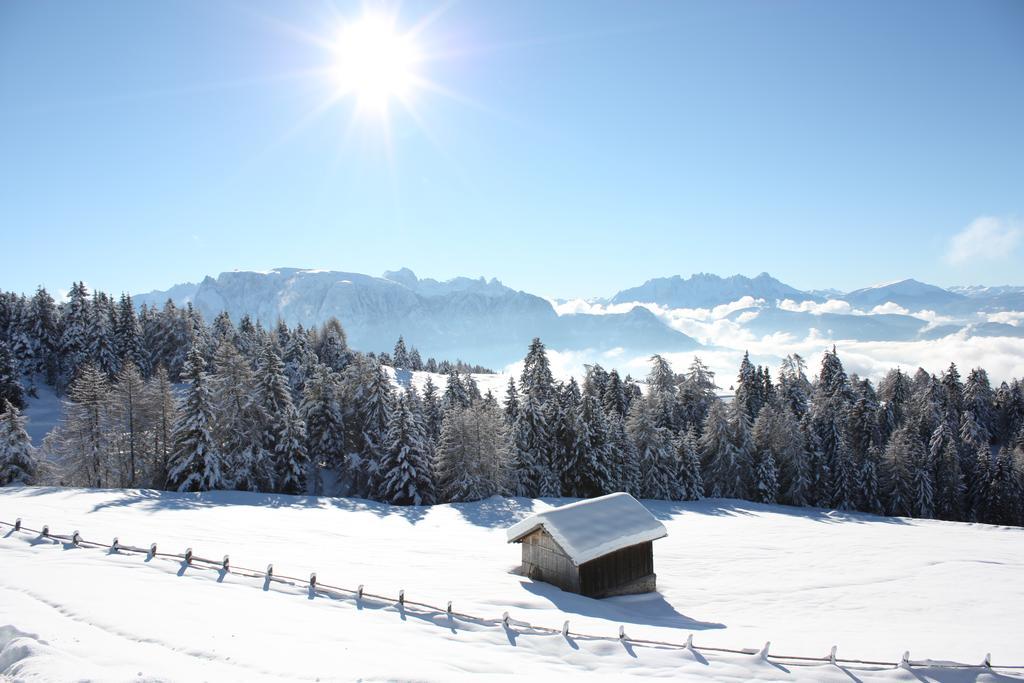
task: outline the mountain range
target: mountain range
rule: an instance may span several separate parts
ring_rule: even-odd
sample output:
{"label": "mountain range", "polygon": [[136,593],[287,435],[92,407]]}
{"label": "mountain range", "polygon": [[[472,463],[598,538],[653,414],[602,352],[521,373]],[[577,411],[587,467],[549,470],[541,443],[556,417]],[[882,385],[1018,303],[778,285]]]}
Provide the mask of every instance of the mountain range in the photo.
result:
{"label": "mountain range", "polygon": [[[538,336],[552,349],[608,351],[618,349],[635,354],[687,351],[716,344],[715,338],[698,339],[686,333],[688,320],[706,321],[712,314],[758,337],[782,333],[801,339],[814,332],[835,339],[870,341],[928,340],[951,334],[1024,337],[1024,328],[1012,313],[1024,310],[1024,287],[966,287],[946,289],[909,279],[843,293],[835,290],[800,291],[764,273],[751,278],[740,275],[725,277],[702,273],[688,277],[655,278],[606,299],[591,299],[578,312],[559,314],[560,303],[508,287],[495,279],[457,277],[446,281],[418,277],[407,267],[378,277],[359,273],[279,267],[268,272],[236,271],[135,296],[136,305],[161,306],[169,298],[179,305],[190,303],[209,319],[224,310],[236,321],[246,314],[268,326],[280,319],[291,325],[315,326],[334,316],[342,322],[355,349],[389,350],[400,335],[426,355],[500,366],[520,359],[531,338]],[[727,306],[726,312],[711,314],[715,306]]]}

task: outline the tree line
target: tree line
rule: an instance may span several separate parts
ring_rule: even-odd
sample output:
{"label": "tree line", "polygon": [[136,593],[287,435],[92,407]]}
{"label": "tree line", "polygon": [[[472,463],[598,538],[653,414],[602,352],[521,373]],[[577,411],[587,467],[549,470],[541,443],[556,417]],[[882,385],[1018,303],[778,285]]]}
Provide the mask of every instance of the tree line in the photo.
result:
{"label": "tree line", "polygon": [[[480,391],[467,366],[449,364],[443,391],[429,378],[419,387],[374,356],[349,349],[342,326],[335,319],[312,331],[280,324],[268,331],[244,317],[236,326],[222,313],[208,326],[192,307],[135,310],[129,298],[98,305],[78,284],[63,305],[20,299],[18,316],[0,315],[0,482],[29,481],[104,487],[141,486],[185,491],[226,490],[354,495],[401,505],[474,500],[493,495],[590,497],[619,490],[654,499],[691,500],[706,496],[921,517],[1013,524],[1024,522],[1024,387],[1019,379],[993,388],[983,368],[972,369],[964,380],[953,363],[941,376],[892,370],[879,384],[846,373],[834,348],[811,379],[800,356],[787,356],[775,377],[743,356],[733,397],[719,397],[714,375],[698,358],[680,374],[661,356],[654,356],[644,385],[594,364],[581,381],[555,382],[542,341],[530,344],[519,379],[510,379],[502,399]],[[47,381],[66,392],[62,419],[37,454],[29,443],[16,399],[24,381]],[[387,361],[407,361],[411,354],[401,339]]]}

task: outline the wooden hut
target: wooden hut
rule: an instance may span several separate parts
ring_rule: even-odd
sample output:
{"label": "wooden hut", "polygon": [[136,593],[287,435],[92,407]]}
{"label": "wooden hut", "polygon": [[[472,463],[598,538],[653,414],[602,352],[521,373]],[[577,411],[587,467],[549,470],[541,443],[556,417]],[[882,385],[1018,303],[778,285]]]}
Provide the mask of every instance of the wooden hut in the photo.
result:
{"label": "wooden hut", "polygon": [[649,592],[656,590],[656,577],[653,566],[653,541],[668,535],[665,527],[642,505],[628,493],[615,493],[597,498],[580,501],[534,515],[514,525],[507,530],[508,543],[522,543],[522,574],[557,586],[563,590],[597,598],[618,595]]}

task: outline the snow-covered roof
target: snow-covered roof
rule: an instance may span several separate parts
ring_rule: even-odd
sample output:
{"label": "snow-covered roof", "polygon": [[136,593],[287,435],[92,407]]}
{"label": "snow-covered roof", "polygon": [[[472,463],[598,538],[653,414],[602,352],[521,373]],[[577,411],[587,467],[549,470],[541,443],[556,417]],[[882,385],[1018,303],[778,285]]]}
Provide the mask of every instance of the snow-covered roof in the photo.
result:
{"label": "snow-covered roof", "polygon": [[596,558],[626,547],[659,539],[667,535],[667,529],[645,507],[629,494],[620,492],[572,503],[537,514],[521,521],[507,529],[508,542],[517,542],[538,528],[543,527],[556,541],[577,566]]}

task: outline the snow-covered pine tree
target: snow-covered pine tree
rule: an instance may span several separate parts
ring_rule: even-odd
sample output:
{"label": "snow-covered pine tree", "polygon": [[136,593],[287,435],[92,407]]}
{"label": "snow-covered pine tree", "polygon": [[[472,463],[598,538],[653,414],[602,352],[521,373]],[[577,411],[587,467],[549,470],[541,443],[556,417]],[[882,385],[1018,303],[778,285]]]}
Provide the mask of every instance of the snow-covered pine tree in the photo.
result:
{"label": "snow-covered pine tree", "polygon": [[993,462],[984,501],[982,521],[993,524],[1010,525],[1018,525],[1022,523],[1021,514],[1022,498],[1020,460],[1014,457],[1009,448],[1002,447]]}
{"label": "snow-covered pine tree", "polygon": [[358,455],[357,459],[350,459],[354,494],[369,497],[376,491],[380,461],[383,454],[390,413],[395,401],[395,393],[385,371],[374,359],[364,358],[361,362],[352,364],[354,372],[350,377],[347,401],[356,407],[357,413],[351,421],[346,415],[346,424],[352,424],[354,430],[347,439],[350,451],[355,450]]}
{"label": "snow-covered pine tree", "polygon": [[568,468],[577,466],[581,458],[585,457],[583,451],[586,446],[584,442],[583,427],[580,418],[579,410],[581,399],[579,388],[574,379],[571,378],[568,384],[560,385],[560,390],[553,399],[552,432],[552,468],[559,481],[560,495],[574,495],[568,492],[574,488],[574,475],[568,472]]}
{"label": "snow-covered pine tree", "polygon": [[745,352],[740,366],[734,401],[739,403],[744,408],[751,419],[755,419],[763,403],[763,386],[760,374],[755,368],[749,359],[749,354]]}
{"label": "snow-covered pine tree", "polygon": [[323,492],[321,470],[328,469],[340,475],[346,470],[345,431],[344,419],[339,397],[340,391],[339,380],[334,372],[325,365],[319,364],[305,385],[300,413],[306,425],[307,452],[314,467],[314,492],[321,496]]}
{"label": "snow-covered pine tree", "polygon": [[182,491],[206,491],[228,488],[223,473],[223,458],[213,434],[216,410],[205,370],[205,362],[198,348],[194,346],[189,352],[184,370],[188,386],[178,419],[174,428],[174,446],[169,465],[168,485],[171,490]]}
{"label": "snow-covered pine tree", "polygon": [[90,349],[89,339],[91,314],[89,298],[83,282],[73,283],[67,302],[61,306],[62,330],[58,346],[61,360],[60,375],[60,386],[62,390],[70,384],[78,374],[79,367],[88,361]]}
{"label": "snow-covered pine tree", "polygon": [[514,378],[510,377],[505,395],[505,400],[503,410],[505,421],[509,426],[514,425],[518,416],[519,408],[519,396]]}
{"label": "snow-covered pine tree", "polygon": [[613,369],[609,374],[607,383],[603,394],[601,398],[604,410],[610,415],[613,414],[624,420],[628,406],[628,402],[623,384],[617,370]]}
{"label": "snow-covered pine tree", "polygon": [[993,475],[994,463],[990,446],[986,443],[977,447],[974,456],[974,462],[971,469],[972,475],[966,491],[966,516],[969,521],[987,521],[988,499]]}
{"label": "snow-covered pine tree", "polygon": [[126,362],[134,364],[143,378],[151,373],[149,354],[144,347],[141,327],[130,295],[123,293],[120,299],[116,311],[114,333],[114,344],[117,356],[122,363]]}
{"label": "snow-covered pine tree", "polygon": [[90,357],[97,368],[109,377],[113,377],[120,368],[120,360],[117,352],[114,331],[116,316],[113,304],[109,297],[103,292],[96,290],[93,296],[89,331]]}
{"label": "snow-covered pine tree", "polygon": [[777,392],[780,398],[799,422],[804,416],[808,409],[812,387],[806,375],[806,362],[799,354],[790,354],[783,359],[780,368]]}
{"label": "snow-covered pine tree", "polygon": [[0,487],[14,483],[27,485],[35,483],[38,466],[35,450],[25,429],[25,419],[15,405],[5,399],[0,399]]}
{"label": "snow-covered pine tree", "polygon": [[883,455],[881,447],[873,444],[858,465],[859,495],[859,510],[879,515],[884,514],[885,508],[883,501],[883,492],[881,478]]}
{"label": "snow-covered pine tree", "polygon": [[934,495],[934,516],[940,519],[955,520],[961,519],[961,500],[963,489],[963,484],[959,461],[958,448],[954,434],[947,419],[943,419],[932,433],[929,443],[929,457],[933,467]]}
{"label": "snow-covered pine tree", "polygon": [[464,408],[455,408],[445,414],[436,456],[435,469],[439,499],[446,502],[458,502],[478,500],[503,492],[510,453],[510,443],[504,419],[499,410],[482,404]]}
{"label": "snow-covered pine tree", "polygon": [[639,473],[638,492],[641,497],[652,499],[669,499],[672,493],[679,488],[675,458],[675,452],[671,431],[659,425],[658,402],[647,397],[633,401],[627,420],[627,429],[635,448]]}
{"label": "snow-covered pine tree", "polygon": [[754,459],[752,465],[752,493],[754,501],[766,503],[775,503],[778,496],[779,489],[777,459],[775,455],[775,437],[776,423],[778,419],[778,409],[769,403],[763,407],[754,422],[752,434],[754,450]]}
{"label": "snow-covered pine tree", "polygon": [[393,356],[394,368],[401,370],[409,370],[410,362],[408,351],[403,337],[400,335],[394,347]]}
{"label": "snow-covered pine tree", "polygon": [[699,444],[699,449],[702,463],[704,488],[707,497],[727,497],[738,498],[743,496],[743,473],[733,440],[733,430],[725,403],[716,400],[711,405],[706,416]]}
{"label": "snow-covered pine tree", "polygon": [[524,365],[521,376],[520,389],[522,394],[531,394],[546,407],[548,400],[552,398],[555,390],[553,378],[544,345],[539,338],[534,338],[524,359]]}
{"label": "snow-covered pine tree", "polygon": [[263,411],[267,418],[264,428],[263,446],[274,458],[275,490],[282,493],[293,494],[305,493],[308,468],[308,457],[305,447],[305,426],[294,404],[282,361],[273,345],[268,344],[263,349],[258,370],[259,390]]}
{"label": "snow-covered pine tree", "polygon": [[[563,468],[562,472],[563,492],[567,496],[587,498],[614,492],[616,488],[612,473],[612,456],[607,421],[602,407],[594,395],[584,394],[575,408],[571,426],[564,432],[574,437],[563,450]],[[564,406],[568,408],[569,401]]]}
{"label": "snow-covered pine tree", "polygon": [[424,390],[422,400],[422,411],[424,428],[426,436],[430,441],[435,443],[439,440],[443,421],[443,411],[441,405],[441,400],[438,394],[437,388],[430,376],[428,376],[424,385]]}
{"label": "snow-covered pine tree", "polygon": [[465,408],[469,406],[471,402],[469,393],[466,388],[460,375],[457,370],[453,369],[448,374],[446,386],[441,403],[443,411],[447,411],[453,408]]}
{"label": "snow-covered pine tree", "polygon": [[58,462],[62,473],[61,480],[68,485],[101,488],[112,483],[109,468],[106,409],[109,386],[106,376],[87,362],[79,368],[76,378],[70,386],[61,421],[44,444],[52,459]]}
{"label": "snow-covered pine tree", "polygon": [[33,344],[33,354],[35,361],[33,371],[43,375],[46,383],[52,386],[56,386],[59,378],[59,360],[57,352],[60,339],[58,314],[54,300],[43,287],[39,287],[32,299],[30,305],[30,334]]}
{"label": "snow-covered pine tree", "polygon": [[639,472],[638,459],[635,447],[627,431],[626,421],[615,412],[609,412],[608,417],[608,425],[609,441],[611,452],[611,471],[613,486],[613,490],[626,492],[635,496],[639,495],[638,491],[639,483]]}
{"label": "snow-covered pine tree", "polygon": [[7,401],[20,410],[25,406],[25,394],[14,365],[13,358],[5,341],[0,338],[0,401]]}
{"label": "snow-covered pine tree", "polygon": [[913,477],[912,456],[913,442],[918,438],[915,431],[910,425],[902,425],[892,435],[888,441],[884,457],[885,486],[887,502],[887,514],[901,516],[910,516],[913,508]]}
{"label": "snow-covered pine tree", "polygon": [[551,466],[551,440],[549,427],[541,402],[535,394],[531,392],[523,395],[518,416],[512,428],[512,455],[510,465],[510,487],[514,495],[529,497],[554,496],[560,495],[560,483]]}
{"label": "snow-covered pine tree", "polygon": [[965,383],[964,394],[964,412],[972,414],[973,422],[977,425],[976,438],[989,444],[992,440],[994,431],[994,394],[986,371],[980,367],[971,370]]}
{"label": "snow-covered pine tree", "polygon": [[237,333],[229,315],[226,311],[222,311],[215,316],[212,324],[211,337],[212,342],[218,349],[224,342],[230,342],[237,350]]}
{"label": "snow-covered pine tree", "polygon": [[812,419],[813,409],[804,415],[800,425],[806,459],[808,479],[807,484],[807,499],[809,505],[819,507],[829,507],[831,503],[832,491],[829,464],[822,447],[818,433],[814,428]]}
{"label": "snow-covered pine tree", "polygon": [[697,439],[694,430],[689,430],[678,438],[675,445],[676,465],[676,478],[677,484],[676,499],[683,500],[700,500],[703,496],[703,482],[701,474],[700,460],[697,450]]}
{"label": "snow-covered pine tree", "polygon": [[423,435],[420,423],[414,414],[408,399],[404,394],[399,396],[390,415],[380,467],[379,481],[376,499],[395,505],[420,505],[434,503],[434,485],[429,450]]}
{"label": "snow-covered pine tree", "polygon": [[232,488],[248,491],[272,491],[275,483],[274,461],[269,452],[264,448],[263,431],[269,418],[262,405],[257,381],[248,359],[242,356],[230,340],[226,339],[219,344],[215,353],[213,374],[210,378],[211,390],[217,410],[214,433],[225,461],[225,478]]}

